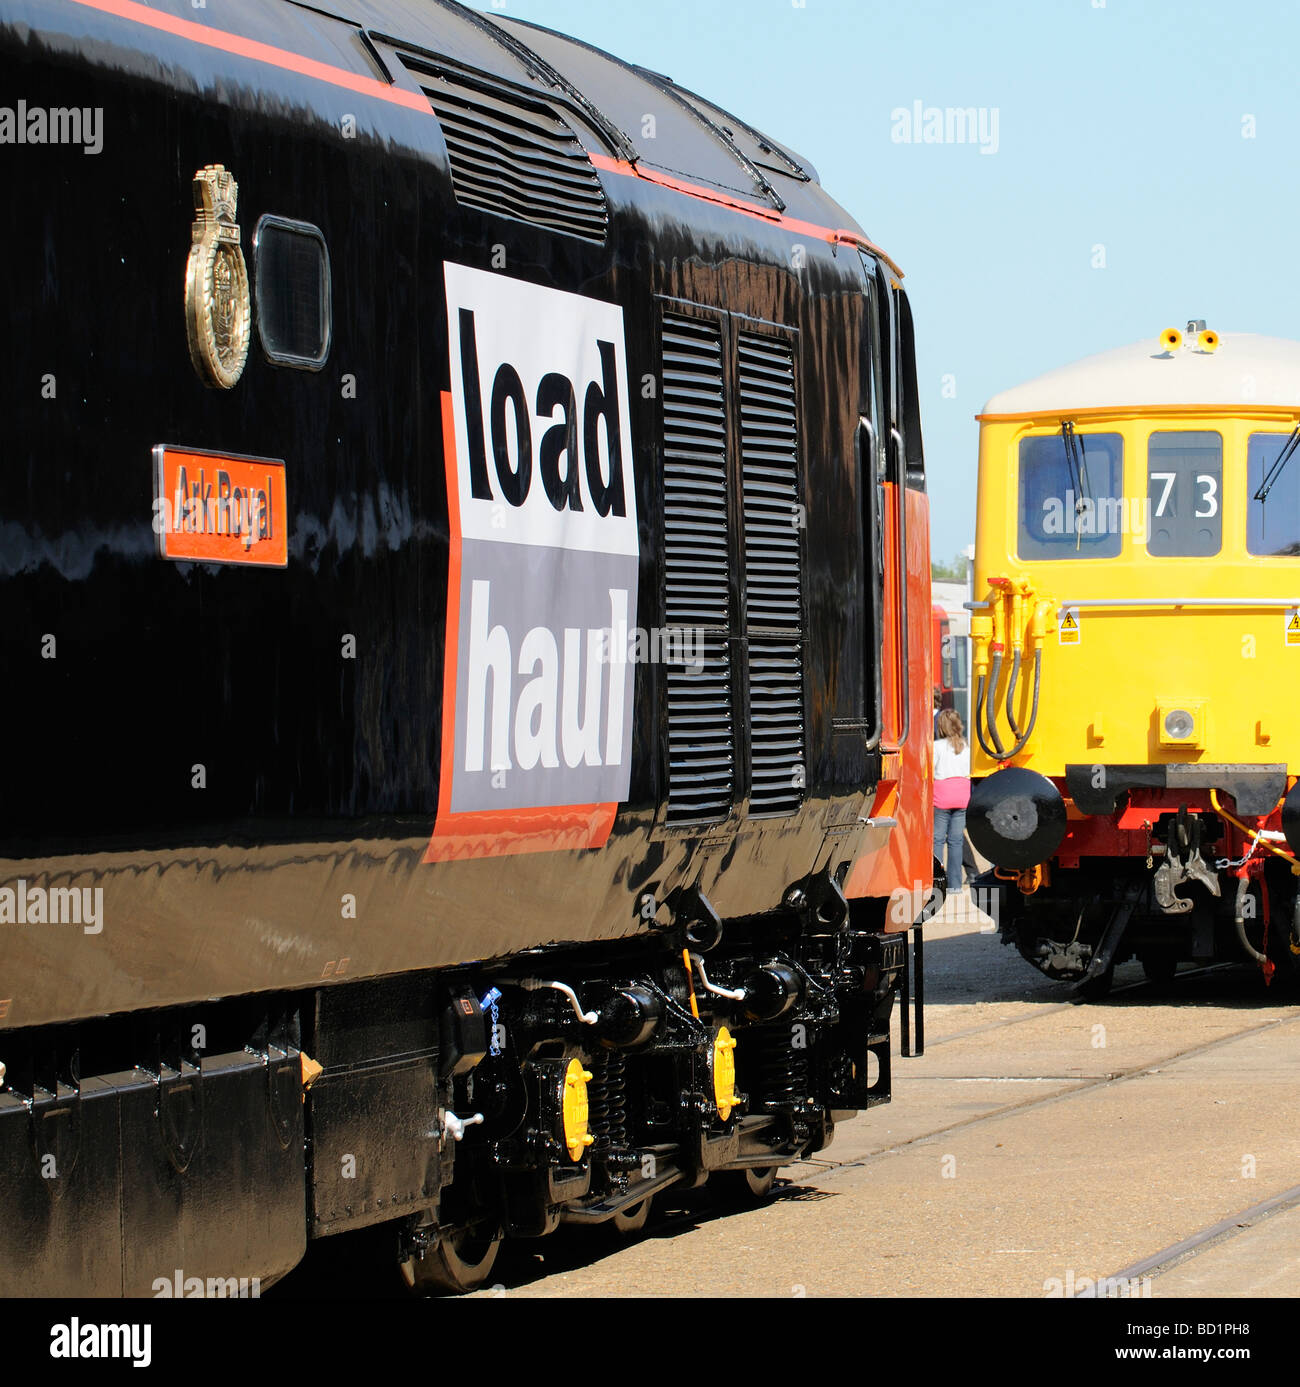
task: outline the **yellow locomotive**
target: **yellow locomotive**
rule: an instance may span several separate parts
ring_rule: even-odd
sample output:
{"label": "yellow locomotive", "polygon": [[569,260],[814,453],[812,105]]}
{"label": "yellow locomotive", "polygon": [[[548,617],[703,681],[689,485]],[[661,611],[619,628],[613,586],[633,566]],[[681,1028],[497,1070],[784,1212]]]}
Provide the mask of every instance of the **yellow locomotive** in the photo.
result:
{"label": "yellow locomotive", "polygon": [[1197,320],[1152,339],[1091,357],[994,396],[981,414],[973,646],[974,790],[967,819],[971,841],[995,866],[1002,935],[1050,977],[1078,980],[1094,996],[1107,990],[1115,964],[1136,954],[1151,977],[1170,977],[1180,961],[1248,957],[1270,981],[1278,967],[1293,971],[1300,955],[1300,721],[1293,708],[1300,650],[1300,342],[1210,330]]}

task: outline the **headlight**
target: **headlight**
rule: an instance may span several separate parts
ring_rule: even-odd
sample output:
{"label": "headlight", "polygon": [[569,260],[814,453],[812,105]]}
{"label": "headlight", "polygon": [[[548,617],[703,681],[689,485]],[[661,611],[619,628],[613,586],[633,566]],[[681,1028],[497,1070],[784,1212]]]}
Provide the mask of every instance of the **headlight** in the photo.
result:
{"label": "headlight", "polygon": [[1164,728],[1166,736],[1172,740],[1184,740],[1191,736],[1195,729],[1195,720],[1190,712],[1182,709],[1175,709],[1166,714],[1164,721]]}

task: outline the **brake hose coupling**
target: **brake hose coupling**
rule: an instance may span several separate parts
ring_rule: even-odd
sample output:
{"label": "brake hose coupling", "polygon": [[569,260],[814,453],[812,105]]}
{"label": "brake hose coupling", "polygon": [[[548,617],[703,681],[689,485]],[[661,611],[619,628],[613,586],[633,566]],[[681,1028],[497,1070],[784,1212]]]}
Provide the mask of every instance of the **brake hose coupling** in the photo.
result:
{"label": "brake hose coupling", "polygon": [[574,990],[567,984],[557,981],[530,977],[519,980],[519,986],[527,991],[548,990],[557,991],[567,998],[575,1014],[585,1025],[596,1025],[600,1018],[599,1013],[584,1010]]}
{"label": "brake hose coupling", "polygon": [[467,1128],[483,1123],[485,1119],[483,1113],[477,1113],[462,1119],[449,1109],[443,1113],[443,1133],[451,1136],[456,1143],[461,1141]]}
{"label": "brake hose coupling", "polygon": [[1028,628],[1028,640],[1032,646],[1041,646],[1049,635],[1053,634],[1057,631],[1056,614],[1056,604],[1052,600],[1040,598],[1033,605]]}
{"label": "brake hose coupling", "polygon": [[989,656],[989,645],[992,634],[992,619],[988,614],[980,613],[972,616],[971,623],[972,657],[973,671],[977,676],[987,672]]}

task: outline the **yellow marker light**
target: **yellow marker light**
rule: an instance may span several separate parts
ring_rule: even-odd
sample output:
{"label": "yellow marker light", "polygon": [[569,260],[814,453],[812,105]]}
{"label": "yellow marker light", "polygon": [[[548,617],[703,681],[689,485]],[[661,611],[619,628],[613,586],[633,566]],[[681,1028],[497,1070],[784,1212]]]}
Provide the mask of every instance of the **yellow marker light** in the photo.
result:
{"label": "yellow marker light", "polygon": [[1219,344],[1219,336],[1213,330],[1205,329],[1198,334],[1197,343],[1198,349],[1204,352],[1211,353],[1215,351]]}
{"label": "yellow marker light", "polygon": [[1168,328],[1162,333],[1159,340],[1162,348],[1166,351],[1172,352],[1178,350],[1182,345],[1183,339],[1182,334],[1177,328]]}
{"label": "yellow marker light", "polygon": [[734,1053],[736,1042],[725,1025],[719,1027],[714,1039],[713,1054],[713,1073],[715,1102],[721,1119],[726,1122],[739,1101],[735,1092],[735,1064]]}
{"label": "yellow marker light", "polygon": [[563,1135],[566,1148],[571,1159],[576,1162],[581,1160],[587,1147],[593,1144],[594,1138],[589,1131],[589,1107],[587,1086],[593,1077],[591,1072],[585,1070],[580,1060],[572,1059],[567,1067],[565,1075],[562,1102]]}

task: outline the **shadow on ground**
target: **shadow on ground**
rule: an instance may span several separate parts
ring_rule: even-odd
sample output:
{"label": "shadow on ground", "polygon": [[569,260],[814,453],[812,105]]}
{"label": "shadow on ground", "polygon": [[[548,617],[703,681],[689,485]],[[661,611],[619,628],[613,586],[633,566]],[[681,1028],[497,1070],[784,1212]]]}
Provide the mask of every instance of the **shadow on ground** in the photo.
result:
{"label": "shadow on ground", "polygon": [[[661,1195],[644,1232],[631,1238],[620,1236],[609,1224],[588,1228],[564,1225],[544,1239],[507,1241],[503,1244],[488,1285],[500,1294],[570,1270],[592,1267],[635,1241],[676,1238],[724,1217],[735,1221],[738,1229],[763,1206],[744,1207],[715,1198],[707,1189],[677,1193],[671,1189]],[[322,1240],[309,1246],[307,1257],[294,1271],[266,1291],[264,1298],[326,1300],[411,1300],[394,1263],[394,1235],[389,1229],[372,1229]],[[787,1201],[818,1202],[838,1197],[837,1193],[779,1178],[766,1205]]]}

